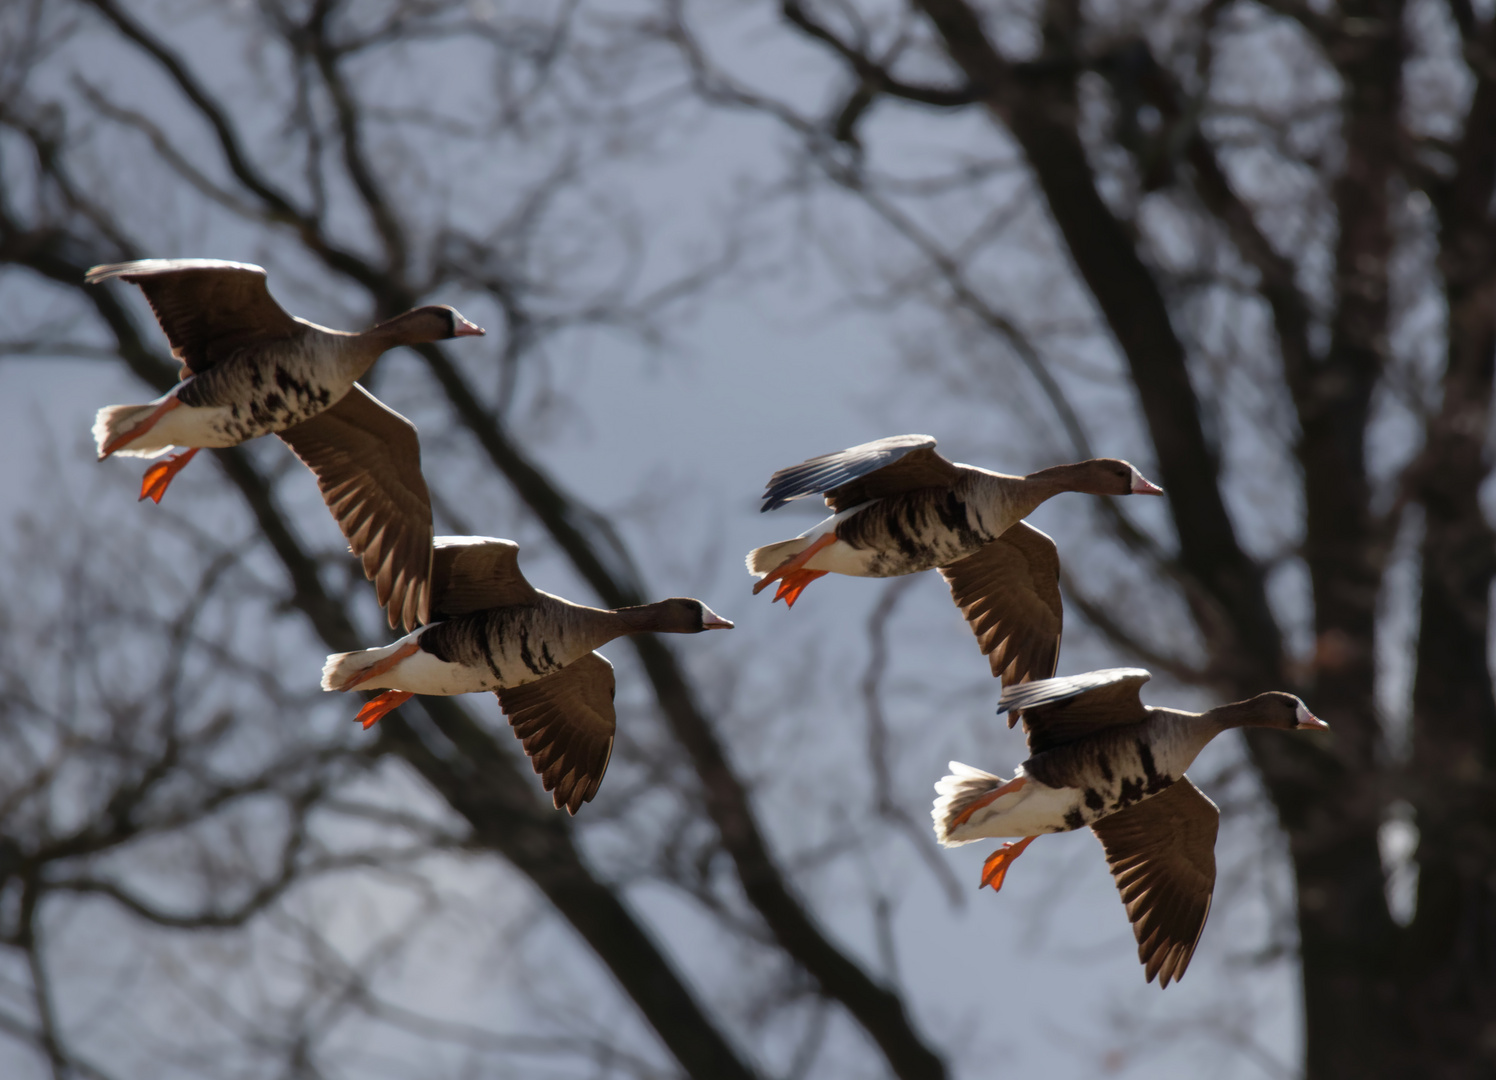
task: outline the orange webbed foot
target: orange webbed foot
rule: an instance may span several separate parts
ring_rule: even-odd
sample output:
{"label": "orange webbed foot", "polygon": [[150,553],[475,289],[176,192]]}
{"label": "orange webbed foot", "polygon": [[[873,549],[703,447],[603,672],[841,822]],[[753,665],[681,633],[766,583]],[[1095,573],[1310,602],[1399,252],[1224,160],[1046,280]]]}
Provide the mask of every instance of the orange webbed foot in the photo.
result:
{"label": "orange webbed foot", "polygon": [[951,820],[950,828],[954,828],[963,824],[978,810],[988,805],[1005,795],[1021,790],[1027,782],[1027,776],[1018,776],[1013,779],[1002,784],[993,790],[975,799]]}
{"label": "orange webbed foot", "polygon": [[787,607],[792,607],[795,601],[808,585],[818,578],[826,575],[827,571],[799,570],[787,574],[781,579],[780,586],[776,593],[774,600],[784,599]]}
{"label": "orange webbed foot", "polygon": [[981,886],[991,886],[995,892],[1000,891],[1009,867],[1037,836],[1024,837],[1016,843],[1010,842],[1003,844],[1001,848],[991,854],[984,863]]}
{"label": "orange webbed foot", "polygon": [[144,474],[139,500],[150,498],[154,503],[159,504],[172,480],[190,461],[199,449],[194,448],[174,455],[152,465]]}
{"label": "orange webbed foot", "polygon": [[384,716],[398,707],[414,696],[411,691],[389,690],[366,703],[361,709],[355,718],[367,730]]}
{"label": "orange webbed foot", "polygon": [[823,576],[825,571],[803,571],[804,567],[818,552],[836,542],[837,538],[833,532],[820,537],[803,550],[783,563],[756,583],[752,591],[755,596],[773,582],[783,579],[784,582],[776,593],[775,600],[787,595],[787,590],[793,587],[793,579],[803,574],[810,574],[798,588],[794,588],[790,603],[808,583],[816,577]]}

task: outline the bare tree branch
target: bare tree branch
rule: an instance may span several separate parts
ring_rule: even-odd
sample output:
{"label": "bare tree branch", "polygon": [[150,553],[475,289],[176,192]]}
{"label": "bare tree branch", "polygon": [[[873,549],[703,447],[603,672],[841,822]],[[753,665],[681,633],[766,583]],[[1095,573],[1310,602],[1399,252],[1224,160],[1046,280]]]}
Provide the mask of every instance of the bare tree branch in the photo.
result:
{"label": "bare tree branch", "polygon": [[900,600],[916,581],[915,577],[902,577],[888,583],[868,620],[869,656],[860,687],[867,720],[867,753],[874,789],[874,811],[894,823],[905,835],[945,890],[948,903],[953,907],[963,907],[967,896],[946,861],[942,860],[925,822],[914,818],[895,797],[889,758],[890,734],[881,701],[881,683],[888,666],[887,626]]}

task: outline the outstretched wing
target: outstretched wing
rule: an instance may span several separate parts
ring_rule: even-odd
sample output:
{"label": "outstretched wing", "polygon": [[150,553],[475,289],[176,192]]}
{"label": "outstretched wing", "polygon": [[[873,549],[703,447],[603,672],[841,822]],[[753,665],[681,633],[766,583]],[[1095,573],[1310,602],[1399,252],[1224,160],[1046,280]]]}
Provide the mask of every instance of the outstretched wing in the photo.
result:
{"label": "outstretched wing", "polygon": [[411,628],[429,620],[433,527],[429,492],[421,472],[419,440],[414,426],[356,384],[342,399],[320,414],[278,433],[315,475],[326,504],[375,587],[379,604],[387,606],[390,625]]}
{"label": "outstretched wing", "polygon": [[1208,918],[1216,875],[1214,851],[1219,819],[1219,809],[1186,778],[1182,777],[1162,792],[1095,822],[1091,827],[1101,842],[1134,931],[1148,982],[1159,976],[1161,988],[1183,977]]}
{"label": "outstretched wing", "polygon": [[170,342],[174,356],[184,365],[184,374],[202,374],[235,348],[249,343],[292,337],[305,329],[269,295],[264,269],[256,265],[205,259],[160,259],[94,266],[84,278],[90,285],[115,277],[140,286]]}
{"label": "outstretched wing", "polygon": [[553,793],[554,805],[573,814],[596,794],[609,763],[616,726],[614,702],[615,679],[612,665],[595,651],[552,674],[521,686],[495,692],[545,789]]}
{"label": "outstretched wing", "polygon": [[1018,716],[1022,716],[1031,754],[1037,754],[1071,742],[1107,728],[1141,722],[1149,715],[1139,696],[1140,687],[1152,677],[1145,669],[1116,668],[1099,670],[1068,677],[1004,686],[998,712],[1008,712],[1010,728]]}
{"label": "outstretched wing", "polygon": [[524,577],[518,566],[518,545],[511,540],[485,537],[443,536],[435,539],[432,581],[433,591],[432,618],[451,617],[488,609],[535,603],[539,595]]}
{"label": "outstretched wing", "polygon": [[826,502],[836,513],[872,499],[923,488],[952,486],[961,475],[960,469],[935,451],[936,440],[932,436],[914,434],[889,437],[814,458],[774,473],[766,487],[760,512],[772,511],[792,500],[824,493]]}
{"label": "outstretched wing", "polygon": [[1056,670],[1062,630],[1063,610],[1059,586],[1059,562],[1054,542],[1047,534],[1020,521],[974,554],[939,570],[951,589],[952,596],[976,635],[982,653],[988,657],[993,675],[1009,685],[1050,678]]}

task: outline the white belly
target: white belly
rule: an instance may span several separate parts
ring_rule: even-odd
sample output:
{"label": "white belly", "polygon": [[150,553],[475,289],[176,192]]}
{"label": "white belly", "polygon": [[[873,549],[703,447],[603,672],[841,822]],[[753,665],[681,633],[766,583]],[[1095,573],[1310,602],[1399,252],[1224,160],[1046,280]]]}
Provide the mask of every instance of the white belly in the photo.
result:
{"label": "white belly", "polygon": [[955,842],[964,843],[983,838],[1024,837],[1067,831],[1066,816],[1078,810],[1082,804],[1083,793],[1076,789],[1048,787],[1030,779],[1019,791],[1001,797],[990,804],[979,809],[956,830],[952,838]]}
{"label": "white belly", "polygon": [[497,689],[498,685],[490,671],[443,661],[419,648],[415,653],[401,661],[390,670],[359,686],[358,689],[378,689],[387,688],[404,690],[419,694],[446,696],[487,691]]}
{"label": "white belly", "polygon": [[817,571],[832,572],[850,576],[883,576],[873,572],[873,565],[878,553],[874,551],[856,549],[838,540],[816,553],[806,565],[806,569]]}
{"label": "white belly", "polygon": [[323,669],[322,686],[324,690],[372,690],[391,689],[431,695],[445,696],[494,690],[499,683],[488,668],[443,661],[418,647],[388,668],[373,675],[367,674],[370,670],[388,662],[403,651],[416,644],[429,627],[423,627],[387,646],[330,655]]}
{"label": "white belly", "polygon": [[116,456],[131,457],[157,457],[173,446],[187,448],[219,448],[237,445],[240,441],[224,433],[223,428],[231,420],[231,409],[225,406],[211,406],[196,407],[179,404],[164,414],[149,430],[114,452]]}
{"label": "white belly", "polygon": [[[869,549],[856,549],[839,539],[816,553],[805,565],[804,569],[854,576],[881,576],[872,571],[879,552]],[[862,511],[872,503],[863,503],[825,519],[800,536],[812,542],[833,532],[840,522]]]}

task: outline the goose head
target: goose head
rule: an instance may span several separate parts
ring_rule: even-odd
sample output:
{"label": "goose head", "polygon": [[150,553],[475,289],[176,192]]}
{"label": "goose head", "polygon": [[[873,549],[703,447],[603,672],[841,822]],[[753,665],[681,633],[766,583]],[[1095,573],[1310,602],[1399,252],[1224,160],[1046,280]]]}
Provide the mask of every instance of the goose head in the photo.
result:
{"label": "goose head", "polygon": [[1135,466],[1124,460],[1107,458],[1098,458],[1077,464],[1072,482],[1076,484],[1073,490],[1083,493],[1101,495],[1121,495],[1138,494],[1163,495],[1163,489],[1146,479]]}
{"label": "goose head", "polygon": [[1148,480],[1130,463],[1119,459],[1097,458],[1077,463],[1053,467],[1029,475],[1026,479],[1032,483],[1036,482],[1048,491],[1070,491],[1095,495],[1164,494],[1163,489]]}
{"label": "goose head", "polygon": [[453,307],[446,305],[426,305],[408,311],[377,326],[375,330],[399,344],[415,344],[439,341],[461,336],[483,336],[486,331],[465,318]]}
{"label": "goose head", "polygon": [[731,629],[734,624],[718,615],[700,601],[692,598],[677,597],[619,612],[627,616],[634,629],[668,633],[697,633],[712,629]]}
{"label": "goose head", "polygon": [[435,311],[441,313],[445,320],[446,332],[444,338],[467,336],[483,336],[486,332],[484,328],[480,327],[463,317],[455,308],[445,305],[434,306]]}
{"label": "goose head", "polygon": [[1227,715],[1231,726],[1263,727],[1284,730],[1329,730],[1329,725],[1314,715],[1298,697],[1284,692],[1268,692],[1234,705],[1222,707],[1232,711]]}

